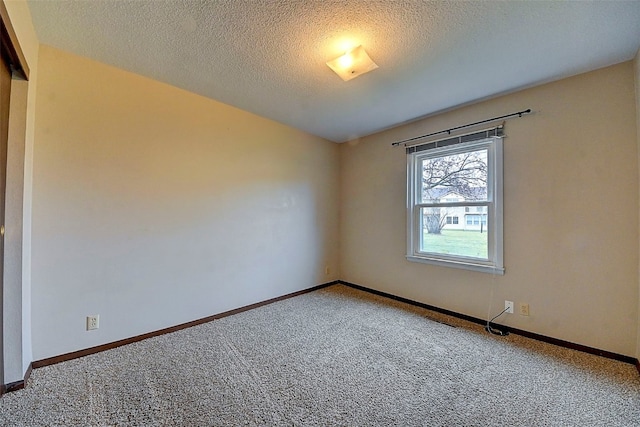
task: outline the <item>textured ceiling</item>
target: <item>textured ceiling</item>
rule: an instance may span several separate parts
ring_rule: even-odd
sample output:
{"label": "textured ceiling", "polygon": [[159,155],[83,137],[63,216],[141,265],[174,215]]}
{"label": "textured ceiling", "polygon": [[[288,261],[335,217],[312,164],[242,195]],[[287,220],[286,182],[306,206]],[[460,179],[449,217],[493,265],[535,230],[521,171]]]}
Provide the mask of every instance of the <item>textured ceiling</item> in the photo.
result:
{"label": "textured ceiling", "polygon": [[[40,42],[141,74],[214,99],[337,142],[359,137],[408,121],[480,99],[632,59],[640,46],[640,1],[573,2],[559,1],[400,1],[384,0],[316,1],[280,0],[150,1],[139,0],[69,1],[28,1]],[[361,43],[380,68],[350,81],[344,82],[324,64]]]}

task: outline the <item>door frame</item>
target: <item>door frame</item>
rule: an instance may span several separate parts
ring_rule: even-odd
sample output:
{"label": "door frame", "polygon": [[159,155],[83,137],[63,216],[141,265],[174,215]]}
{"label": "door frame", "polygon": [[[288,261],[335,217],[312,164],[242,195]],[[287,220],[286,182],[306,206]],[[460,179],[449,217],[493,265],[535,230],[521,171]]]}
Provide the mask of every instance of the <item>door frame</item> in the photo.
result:
{"label": "door frame", "polygon": [[[17,36],[13,27],[4,1],[0,0],[0,56],[3,62],[0,66],[7,66],[11,79],[28,80],[29,76],[29,68],[27,64],[26,59],[20,47]],[[0,276],[0,395],[7,391],[7,386],[4,379],[5,368],[4,357],[4,343],[5,329],[4,318],[5,290],[2,278]],[[7,109],[6,115],[0,119],[8,121],[6,125],[8,130],[9,110]],[[4,165],[0,169],[6,171],[7,155],[3,160]],[[4,251],[0,255],[0,263],[4,264]],[[0,225],[4,232],[4,223]],[[5,185],[7,177],[5,172]],[[3,240],[5,236],[0,236]]]}

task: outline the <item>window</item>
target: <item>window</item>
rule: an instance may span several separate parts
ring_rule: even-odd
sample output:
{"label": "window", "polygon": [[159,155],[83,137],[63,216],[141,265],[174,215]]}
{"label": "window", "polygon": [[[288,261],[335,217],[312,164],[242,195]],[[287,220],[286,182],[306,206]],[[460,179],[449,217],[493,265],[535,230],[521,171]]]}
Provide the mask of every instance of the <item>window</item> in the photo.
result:
{"label": "window", "polygon": [[481,224],[486,225],[487,223],[487,215],[466,215],[466,225],[475,225],[477,226]]}
{"label": "window", "polygon": [[[478,140],[453,144],[442,147],[408,151],[408,223],[407,260],[499,274],[503,274],[502,255],[502,137],[484,137]],[[445,197],[453,193],[457,194],[458,198]],[[461,215],[464,221],[459,221]]]}

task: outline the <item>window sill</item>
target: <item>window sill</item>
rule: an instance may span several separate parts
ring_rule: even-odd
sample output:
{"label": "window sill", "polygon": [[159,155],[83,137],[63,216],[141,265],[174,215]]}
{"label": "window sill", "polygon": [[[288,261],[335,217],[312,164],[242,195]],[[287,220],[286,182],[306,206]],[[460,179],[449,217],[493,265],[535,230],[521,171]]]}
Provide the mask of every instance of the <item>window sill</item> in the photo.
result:
{"label": "window sill", "polygon": [[407,255],[406,259],[411,262],[416,262],[434,265],[461,269],[498,275],[504,275],[505,271],[503,267],[497,267],[492,265],[482,264],[477,264],[468,262],[448,260],[427,257],[423,256]]}

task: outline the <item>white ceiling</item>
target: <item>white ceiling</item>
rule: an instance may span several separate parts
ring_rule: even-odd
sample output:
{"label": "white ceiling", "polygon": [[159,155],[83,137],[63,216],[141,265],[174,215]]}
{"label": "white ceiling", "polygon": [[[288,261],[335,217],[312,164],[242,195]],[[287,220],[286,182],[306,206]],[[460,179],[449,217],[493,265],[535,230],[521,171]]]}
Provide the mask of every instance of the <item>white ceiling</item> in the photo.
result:
{"label": "white ceiling", "polygon": [[[28,1],[40,42],[162,81],[334,141],[342,142],[473,101],[632,59],[640,46],[640,1],[474,1],[306,0],[114,1]],[[350,81],[344,82],[324,64],[361,43],[380,68]]]}

